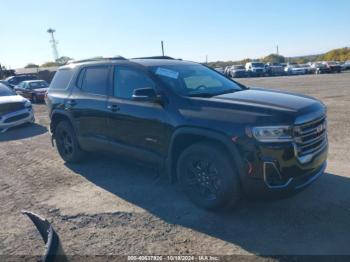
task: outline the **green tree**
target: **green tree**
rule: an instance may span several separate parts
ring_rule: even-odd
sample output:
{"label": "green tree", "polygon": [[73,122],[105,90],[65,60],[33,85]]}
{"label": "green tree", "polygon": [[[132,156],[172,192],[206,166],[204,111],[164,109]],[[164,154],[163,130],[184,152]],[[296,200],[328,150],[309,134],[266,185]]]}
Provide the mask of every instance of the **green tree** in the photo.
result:
{"label": "green tree", "polygon": [[28,64],[23,68],[37,68],[40,66],[32,63],[30,63]]}
{"label": "green tree", "polygon": [[59,58],[55,61],[59,64],[62,65],[68,64],[67,63],[72,60],[73,60],[73,59],[67,56],[63,56]]}
{"label": "green tree", "polygon": [[285,61],[285,57],[280,55],[275,54],[271,54],[267,56],[262,59],[263,62],[268,63],[268,62],[273,63],[284,63]]}
{"label": "green tree", "polygon": [[57,67],[61,65],[59,63],[50,61],[51,62],[45,62],[45,63],[40,66],[42,67]]}

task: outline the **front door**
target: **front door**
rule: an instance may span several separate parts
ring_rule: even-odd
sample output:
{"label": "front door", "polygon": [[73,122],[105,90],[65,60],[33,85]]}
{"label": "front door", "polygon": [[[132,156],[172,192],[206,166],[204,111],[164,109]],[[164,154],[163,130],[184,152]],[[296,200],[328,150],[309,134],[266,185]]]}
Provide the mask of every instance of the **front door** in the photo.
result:
{"label": "front door", "polygon": [[164,155],[165,151],[164,119],[166,115],[164,108],[160,103],[154,102],[136,101],[132,99],[133,91],[140,88],[156,88],[155,84],[151,79],[146,72],[140,69],[126,66],[120,66],[116,65],[114,69],[114,80],[112,93],[108,100],[108,107],[110,111],[109,116],[109,136],[112,144],[120,145],[127,150],[129,149],[136,154],[140,153],[151,157]]}

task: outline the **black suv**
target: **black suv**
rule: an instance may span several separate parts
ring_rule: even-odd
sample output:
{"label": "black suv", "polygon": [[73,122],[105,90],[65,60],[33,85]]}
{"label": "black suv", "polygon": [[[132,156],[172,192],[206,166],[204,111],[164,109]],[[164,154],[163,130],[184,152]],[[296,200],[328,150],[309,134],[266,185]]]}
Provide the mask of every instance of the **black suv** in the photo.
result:
{"label": "black suv", "polygon": [[24,81],[33,80],[38,80],[38,77],[35,75],[15,75],[17,76],[12,76],[5,79],[7,80],[5,80],[7,84],[8,85],[12,88],[13,88],[17,85]]}
{"label": "black suv", "polygon": [[162,168],[173,182],[178,181],[191,200],[200,206],[209,209],[217,209],[230,206],[236,202],[243,193],[250,194],[287,191],[294,192],[308,185],[325,172],[328,149],[326,119],[326,108],[322,103],[310,97],[283,92],[246,87],[205,66],[196,63],[166,58],[152,58],[129,59],[119,58],[86,61],[74,63],[60,68],[56,74],[50,86],[47,99],[51,120],[50,128],[60,155],[67,162],[81,161],[86,151],[107,151],[154,164]]}

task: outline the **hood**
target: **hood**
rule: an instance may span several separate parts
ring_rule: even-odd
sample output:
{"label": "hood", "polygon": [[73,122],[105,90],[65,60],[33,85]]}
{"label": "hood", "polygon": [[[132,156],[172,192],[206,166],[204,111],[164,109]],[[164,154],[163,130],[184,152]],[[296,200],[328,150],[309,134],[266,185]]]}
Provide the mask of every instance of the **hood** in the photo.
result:
{"label": "hood", "polygon": [[309,107],[321,105],[320,102],[310,97],[305,96],[301,95],[284,92],[270,90],[264,89],[247,89],[249,90],[238,91],[238,92],[221,95],[215,97],[212,99],[224,101],[228,103],[235,103],[248,105],[258,107],[273,109],[283,111],[291,111],[295,112],[300,111]]}
{"label": "hood", "polygon": [[11,96],[0,96],[0,104],[13,103],[17,103],[21,102],[23,103],[27,101],[28,100],[23,97],[18,95],[15,95]]}
{"label": "hood", "polygon": [[189,124],[206,124],[210,120],[216,128],[233,128],[234,125],[239,129],[243,125],[287,125],[305,122],[316,118],[326,113],[326,109],[324,105],[315,99],[306,96],[283,92],[265,89],[260,89],[254,88],[216,96],[214,97],[191,97],[187,103],[178,111],[188,120]]}

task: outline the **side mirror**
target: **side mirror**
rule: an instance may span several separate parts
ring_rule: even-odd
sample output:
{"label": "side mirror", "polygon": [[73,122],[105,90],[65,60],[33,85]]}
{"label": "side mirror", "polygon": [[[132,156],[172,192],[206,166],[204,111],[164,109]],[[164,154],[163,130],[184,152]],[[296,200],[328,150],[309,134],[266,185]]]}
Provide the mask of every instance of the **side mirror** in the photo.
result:
{"label": "side mirror", "polygon": [[154,89],[152,88],[142,88],[138,89],[135,89],[133,92],[132,99],[136,101],[157,101],[158,99],[158,97]]}

